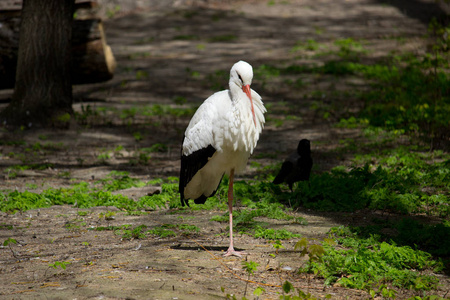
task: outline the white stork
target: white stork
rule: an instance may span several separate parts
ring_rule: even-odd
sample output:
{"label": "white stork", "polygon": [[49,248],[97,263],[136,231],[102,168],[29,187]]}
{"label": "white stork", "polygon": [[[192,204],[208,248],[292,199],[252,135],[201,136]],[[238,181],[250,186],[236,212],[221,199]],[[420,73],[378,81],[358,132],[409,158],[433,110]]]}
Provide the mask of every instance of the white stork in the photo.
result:
{"label": "white stork", "polygon": [[193,199],[196,204],[204,204],[207,198],[213,196],[217,190],[224,174],[229,175],[228,200],[229,215],[230,245],[224,256],[234,255],[240,257],[246,253],[233,250],[233,219],[232,215],[233,195],[233,183],[235,173],[243,171],[251,154],[256,146],[265,121],[264,114],[266,110],[259,94],[250,88],[253,76],[253,70],[251,65],[244,61],[240,61],[232,66],[230,73],[229,89],[215,93],[203,102],[192,118],[185,132],[182,147],[179,189],[182,205],[188,204],[188,199]]}

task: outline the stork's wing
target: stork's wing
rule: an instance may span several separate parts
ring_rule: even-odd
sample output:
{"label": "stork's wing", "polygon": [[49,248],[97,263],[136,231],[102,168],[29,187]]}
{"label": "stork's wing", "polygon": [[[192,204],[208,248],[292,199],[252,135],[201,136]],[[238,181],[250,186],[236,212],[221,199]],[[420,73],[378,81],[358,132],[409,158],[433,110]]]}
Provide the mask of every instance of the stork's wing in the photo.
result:
{"label": "stork's wing", "polygon": [[273,182],[274,184],[278,184],[283,183],[286,178],[292,171],[294,167],[294,164],[290,161],[287,161],[283,162],[281,169],[277,176],[275,178]]}
{"label": "stork's wing", "polygon": [[182,152],[181,159],[181,165],[180,174],[179,189],[181,202],[183,206],[186,204],[188,205],[188,201],[184,197],[184,190],[186,186],[200,169],[203,168],[216,151],[216,149],[211,145],[206,146],[208,147],[197,150],[189,155],[184,155]]}
{"label": "stork's wing", "polygon": [[184,194],[184,190],[187,185],[199,170],[204,167],[209,160],[220,146],[214,138],[214,134],[216,127],[222,125],[218,121],[221,108],[221,96],[226,96],[227,92],[219,92],[208,98],[198,109],[192,118],[186,130],[182,145],[179,189],[182,205],[187,204]]}
{"label": "stork's wing", "polygon": [[226,114],[229,109],[231,101],[228,95],[228,91],[221,91],[223,92],[218,92],[209,97],[197,110],[186,129],[182,149],[182,155],[189,155],[196,151],[203,149],[211,145],[215,148],[220,151],[222,145],[218,136],[225,126],[222,115]]}

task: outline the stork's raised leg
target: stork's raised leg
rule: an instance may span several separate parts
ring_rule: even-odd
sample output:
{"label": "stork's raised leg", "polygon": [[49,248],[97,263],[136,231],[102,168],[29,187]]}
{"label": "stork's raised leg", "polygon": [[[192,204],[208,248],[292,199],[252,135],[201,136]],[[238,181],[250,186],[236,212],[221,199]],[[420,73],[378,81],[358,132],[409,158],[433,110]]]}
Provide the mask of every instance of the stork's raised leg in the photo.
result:
{"label": "stork's raised leg", "polygon": [[234,174],[234,170],[233,168],[230,172],[229,180],[228,197],[229,218],[229,227],[230,243],[229,247],[227,251],[224,255],[225,257],[228,256],[234,255],[235,256],[242,257],[242,255],[246,255],[247,253],[239,251],[235,251],[233,245],[233,218],[232,214],[233,198],[233,188]]}

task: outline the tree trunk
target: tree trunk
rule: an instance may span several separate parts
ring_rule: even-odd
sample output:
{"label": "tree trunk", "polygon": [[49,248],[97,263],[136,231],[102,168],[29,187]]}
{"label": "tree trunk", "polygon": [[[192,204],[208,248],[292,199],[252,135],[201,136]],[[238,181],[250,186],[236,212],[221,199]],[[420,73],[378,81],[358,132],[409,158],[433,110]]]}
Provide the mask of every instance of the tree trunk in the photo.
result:
{"label": "tree trunk", "polygon": [[49,127],[53,126],[60,127],[67,127],[73,113],[72,106],[72,88],[70,74],[72,25],[74,6],[74,0],[24,0],[23,4],[15,89],[13,95],[11,103],[1,114],[0,119],[5,126],[10,127],[22,126],[31,127],[40,126]]}

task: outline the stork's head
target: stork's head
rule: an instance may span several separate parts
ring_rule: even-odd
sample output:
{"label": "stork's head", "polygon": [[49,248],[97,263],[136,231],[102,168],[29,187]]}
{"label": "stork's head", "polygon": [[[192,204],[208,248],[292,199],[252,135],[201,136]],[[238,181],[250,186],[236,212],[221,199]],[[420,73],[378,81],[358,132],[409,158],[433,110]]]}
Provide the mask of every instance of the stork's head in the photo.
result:
{"label": "stork's head", "polygon": [[252,114],[253,116],[253,120],[256,127],[256,122],[250,86],[252,82],[253,74],[253,70],[251,65],[244,61],[240,61],[235,63],[231,69],[230,73],[230,77],[229,84],[231,93],[237,93],[241,90],[246,94],[250,101]]}
{"label": "stork's head", "polygon": [[251,65],[244,61],[240,61],[236,63],[235,63],[231,69],[230,74],[230,86],[233,84],[238,86],[240,88],[247,85],[251,85],[253,76],[253,70]]}

